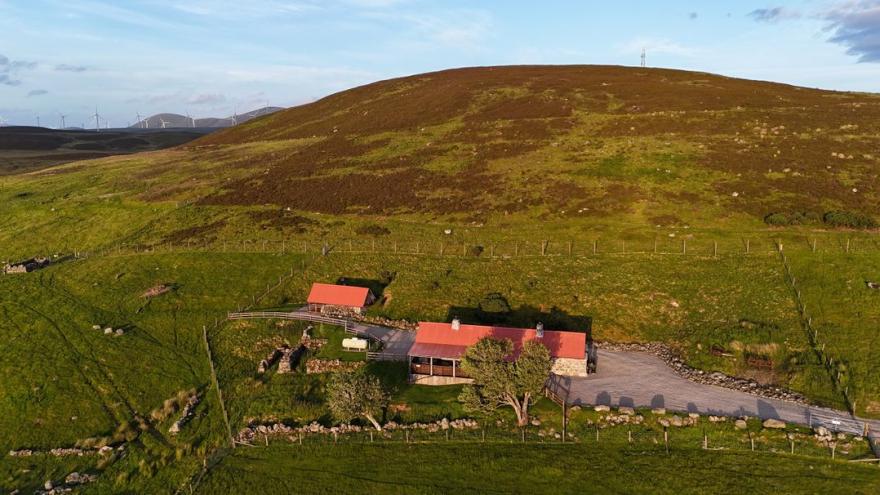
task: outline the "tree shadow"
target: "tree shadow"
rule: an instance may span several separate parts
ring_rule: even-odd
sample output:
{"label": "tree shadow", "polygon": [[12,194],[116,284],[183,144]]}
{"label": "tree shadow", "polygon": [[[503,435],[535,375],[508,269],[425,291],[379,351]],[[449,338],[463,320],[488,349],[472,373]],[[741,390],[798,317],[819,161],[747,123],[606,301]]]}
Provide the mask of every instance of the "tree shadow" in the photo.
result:
{"label": "tree shadow", "polygon": [[368,288],[377,301],[382,301],[385,288],[390,284],[391,280],[345,277],[339,277],[336,282],[337,285]]}
{"label": "tree shadow", "polygon": [[597,350],[592,337],[592,317],[583,315],[573,315],[556,307],[552,307],[548,310],[530,305],[522,305],[517,308],[510,308],[504,296],[498,293],[492,293],[486,295],[477,307],[452,306],[447,310],[446,321],[451,322],[455,317],[465,324],[504,326],[518,328],[535,328],[538,323],[542,323],[546,330],[552,330],[578,332],[586,334],[586,346],[587,366],[591,373],[596,371],[598,358]]}

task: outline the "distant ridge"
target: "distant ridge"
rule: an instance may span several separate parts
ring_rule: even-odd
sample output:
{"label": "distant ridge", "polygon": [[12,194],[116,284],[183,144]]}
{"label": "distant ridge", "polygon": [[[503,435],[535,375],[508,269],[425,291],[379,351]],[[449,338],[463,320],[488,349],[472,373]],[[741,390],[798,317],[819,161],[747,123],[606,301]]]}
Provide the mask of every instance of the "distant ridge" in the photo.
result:
{"label": "distant ridge", "polygon": [[240,124],[261,116],[267,115],[285,109],[281,107],[268,106],[263,107],[244,113],[226,117],[191,118],[184,115],[172,113],[162,113],[153,115],[135,123],[130,128],[152,129],[171,128],[218,128],[231,127],[233,123]]}

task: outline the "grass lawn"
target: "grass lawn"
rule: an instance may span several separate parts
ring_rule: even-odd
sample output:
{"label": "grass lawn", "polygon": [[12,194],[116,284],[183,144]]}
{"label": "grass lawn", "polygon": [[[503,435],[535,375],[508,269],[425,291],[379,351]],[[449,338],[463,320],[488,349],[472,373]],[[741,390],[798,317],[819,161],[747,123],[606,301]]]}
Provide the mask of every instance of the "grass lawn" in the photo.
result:
{"label": "grass lawn", "polygon": [[659,494],[750,493],[834,493],[871,494],[880,490],[880,473],[876,468],[790,455],[720,451],[708,452],[694,448],[673,449],[667,456],[661,449],[614,445],[600,446],[586,444],[552,445],[484,443],[445,443],[391,445],[363,444],[339,446],[327,445],[302,446],[280,445],[267,448],[239,449],[213,469],[199,488],[198,493],[239,493],[259,487],[260,493],[478,493],[655,493]]}

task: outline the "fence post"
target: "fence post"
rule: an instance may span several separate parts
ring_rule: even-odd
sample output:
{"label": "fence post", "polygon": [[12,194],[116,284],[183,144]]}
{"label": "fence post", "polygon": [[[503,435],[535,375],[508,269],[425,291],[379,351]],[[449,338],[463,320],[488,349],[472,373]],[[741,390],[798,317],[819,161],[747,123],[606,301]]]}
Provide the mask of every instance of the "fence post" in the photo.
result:
{"label": "fence post", "polygon": [[544,240],[545,241],[542,241],[541,251],[541,255],[545,257],[548,241]]}
{"label": "fence post", "polygon": [[749,254],[750,252],[750,240],[748,239],[746,239],[746,254]]}
{"label": "fence post", "polygon": [[687,250],[686,243],[686,239],[682,239],[682,253],[683,255],[686,254]]}
{"label": "fence post", "polygon": [[717,258],[718,252],[718,246],[717,241],[713,241],[713,257]]}
{"label": "fence post", "polygon": [[594,255],[597,254],[598,242],[598,240],[594,240],[593,243],[593,253]]}
{"label": "fence post", "polygon": [[568,241],[568,255],[571,256],[572,254],[572,241]]}

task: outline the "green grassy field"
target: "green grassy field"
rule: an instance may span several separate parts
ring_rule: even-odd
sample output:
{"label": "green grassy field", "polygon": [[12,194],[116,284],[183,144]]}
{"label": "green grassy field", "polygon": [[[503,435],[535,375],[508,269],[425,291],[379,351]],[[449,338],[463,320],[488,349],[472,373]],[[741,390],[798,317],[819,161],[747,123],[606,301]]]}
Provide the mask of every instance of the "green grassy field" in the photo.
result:
{"label": "green grassy field", "polygon": [[845,487],[847,493],[870,494],[880,489],[880,473],[875,469],[797,456],[732,452],[708,452],[697,449],[675,449],[667,455],[660,450],[622,445],[546,445],[486,444],[451,442],[412,445],[279,446],[255,449],[241,449],[221,462],[199,486],[198,493],[236,493],[258,485],[263,493],[325,493],[329,492],[374,493],[620,493],[696,494],[724,492],[834,493]]}

